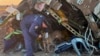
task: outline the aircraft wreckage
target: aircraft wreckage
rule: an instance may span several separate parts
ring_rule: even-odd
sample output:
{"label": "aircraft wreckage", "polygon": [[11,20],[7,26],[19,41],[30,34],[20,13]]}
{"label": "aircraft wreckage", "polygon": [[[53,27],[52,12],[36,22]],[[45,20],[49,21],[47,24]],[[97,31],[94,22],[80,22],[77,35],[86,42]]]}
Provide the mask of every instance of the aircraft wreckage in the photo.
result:
{"label": "aircraft wreckage", "polygon": [[[98,51],[100,47],[99,48],[100,44],[99,45],[100,41],[100,29],[99,31],[100,25],[100,1],[98,0],[51,0],[53,1],[49,0],[44,2],[48,3],[46,4],[48,5],[44,7],[46,8],[40,13],[43,13],[45,16],[50,18],[49,20],[47,17],[46,21],[50,30],[48,38],[45,38],[45,33],[43,33],[43,38],[42,40],[40,39],[37,40],[41,46],[41,48],[45,50],[47,52],[49,52],[50,51],[50,45],[53,45],[55,47],[53,51],[57,54],[58,54],[66,50],[71,47],[73,47],[75,50],[78,56],[81,56],[81,54],[77,46],[77,43],[82,43],[79,45],[83,45],[83,46],[86,50],[89,55],[91,56],[93,54],[94,50],[97,51]],[[0,25],[1,26],[7,24],[7,22],[12,18],[10,17],[14,17],[17,19],[13,19],[12,22],[12,28],[15,30],[13,31],[4,38],[7,40],[11,39],[12,35],[16,35],[14,36],[21,34],[21,31],[19,25],[20,19],[19,21],[20,17],[22,21],[23,16],[28,15],[26,14],[31,14],[32,12],[33,11],[29,9],[31,8],[33,4],[27,5],[29,4],[25,1],[27,0],[24,0],[18,5],[17,9],[11,7],[6,10],[10,13]],[[36,2],[35,0],[34,2]],[[48,45],[49,47],[47,47]]]}

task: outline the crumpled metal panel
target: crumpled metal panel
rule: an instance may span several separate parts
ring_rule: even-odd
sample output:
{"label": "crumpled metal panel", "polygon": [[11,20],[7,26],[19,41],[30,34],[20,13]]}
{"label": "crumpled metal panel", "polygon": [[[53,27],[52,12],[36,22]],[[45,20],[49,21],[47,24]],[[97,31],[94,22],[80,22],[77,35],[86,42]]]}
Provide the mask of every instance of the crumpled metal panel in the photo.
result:
{"label": "crumpled metal panel", "polygon": [[93,11],[95,6],[100,2],[100,0],[65,0],[68,1],[70,3],[74,4],[76,6],[80,9],[81,9],[85,16],[86,15],[87,15],[91,13],[91,11]]}
{"label": "crumpled metal panel", "polygon": [[100,18],[100,2],[94,9],[94,13]]}

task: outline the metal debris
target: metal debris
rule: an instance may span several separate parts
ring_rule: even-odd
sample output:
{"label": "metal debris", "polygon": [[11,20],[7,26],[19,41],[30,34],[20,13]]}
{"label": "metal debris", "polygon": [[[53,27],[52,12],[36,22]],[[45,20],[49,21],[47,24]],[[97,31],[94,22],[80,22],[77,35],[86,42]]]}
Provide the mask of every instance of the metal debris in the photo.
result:
{"label": "metal debris", "polygon": [[94,12],[100,19],[100,3],[98,3],[96,7],[94,8]]}

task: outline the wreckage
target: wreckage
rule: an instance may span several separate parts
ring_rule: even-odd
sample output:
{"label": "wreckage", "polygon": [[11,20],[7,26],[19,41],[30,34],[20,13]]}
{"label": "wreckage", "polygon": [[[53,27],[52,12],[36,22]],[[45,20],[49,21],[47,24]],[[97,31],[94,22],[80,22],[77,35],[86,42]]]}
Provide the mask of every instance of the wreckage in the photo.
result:
{"label": "wreckage", "polygon": [[[88,51],[89,55],[93,55],[92,54],[95,49],[97,51],[98,50],[96,46],[93,44],[100,41],[99,39],[100,37],[99,33],[100,35],[99,27],[100,29],[100,22],[99,24],[100,20],[99,21],[100,17],[100,11],[96,12],[94,12],[98,9],[99,10],[96,6],[95,10],[94,8],[97,4],[98,7],[100,3],[100,1],[88,0],[89,1],[85,0],[54,0],[50,1],[49,0],[44,2],[48,3],[47,4],[46,7],[43,11],[42,13],[48,17],[52,19],[48,19],[47,17],[46,22],[47,22],[51,32],[50,31],[51,37],[53,40],[51,41],[55,40],[56,34],[55,36],[52,34],[51,33],[57,30],[57,31],[61,31],[61,32],[65,31],[66,33],[64,37],[67,40],[61,39],[65,41],[65,43],[59,42],[62,44],[58,44],[56,48],[55,46],[55,53],[59,53],[61,51],[65,50],[71,46],[73,46],[73,47],[78,55],[78,56],[82,56],[81,55],[76,45],[78,42],[83,44],[82,45],[86,48],[85,49]],[[31,11],[30,9],[34,3],[30,4],[28,4],[26,0],[23,0],[19,5],[17,8],[18,10],[15,9],[14,11],[9,14],[11,15],[8,15],[4,21],[0,26],[5,25],[3,24],[7,23],[10,18],[11,17],[16,16],[17,20],[19,18],[21,18],[27,14],[28,14],[32,13],[32,9]],[[19,26],[17,26],[13,24],[13,26],[15,30],[18,29]],[[18,22],[14,19],[13,23],[15,22],[20,23]],[[63,50],[63,48],[60,47],[62,47],[65,46]],[[91,5],[91,4],[93,4],[92,8]],[[9,37],[4,38],[6,39]],[[21,15],[22,12],[22,17]],[[74,36],[76,37],[71,37]],[[46,39],[47,40],[50,38]],[[35,0],[34,2],[36,2]],[[64,35],[63,33],[62,35]],[[70,39],[70,43],[69,41]],[[94,2],[96,3],[93,3]]]}

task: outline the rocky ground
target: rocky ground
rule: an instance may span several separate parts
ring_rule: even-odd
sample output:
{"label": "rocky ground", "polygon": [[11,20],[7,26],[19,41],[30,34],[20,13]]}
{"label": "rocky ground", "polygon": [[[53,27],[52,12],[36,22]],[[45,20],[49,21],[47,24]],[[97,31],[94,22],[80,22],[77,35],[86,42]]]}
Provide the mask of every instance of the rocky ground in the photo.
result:
{"label": "rocky ground", "polygon": [[[49,53],[47,54],[42,51],[35,53],[35,56],[77,56],[77,54],[73,51],[69,51],[62,53],[59,55],[53,53]],[[12,52],[5,54],[7,53],[4,53],[0,52],[0,56],[24,56],[24,53],[22,52]],[[90,56],[86,53],[82,53],[82,56]],[[100,55],[91,55],[94,56],[100,56]]]}
{"label": "rocky ground", "polygon": [[[53,53],[47,53],[49,54],[42,52],[44,51],[39,51],[41,52],[37,52],[36,51],[35,56],[77,56],[77,54],[73,51],[67,51],[62,53],[58,55]],[[24,53],[22,52],[12,52],[6,53],[2,53],[2,50],[0,53],[0,56],[24,56]],[[82,53],[82,56],[88,56],[88,54],[84,53]],[[91,56],[95,56],[97,55],[93,55]]]}

